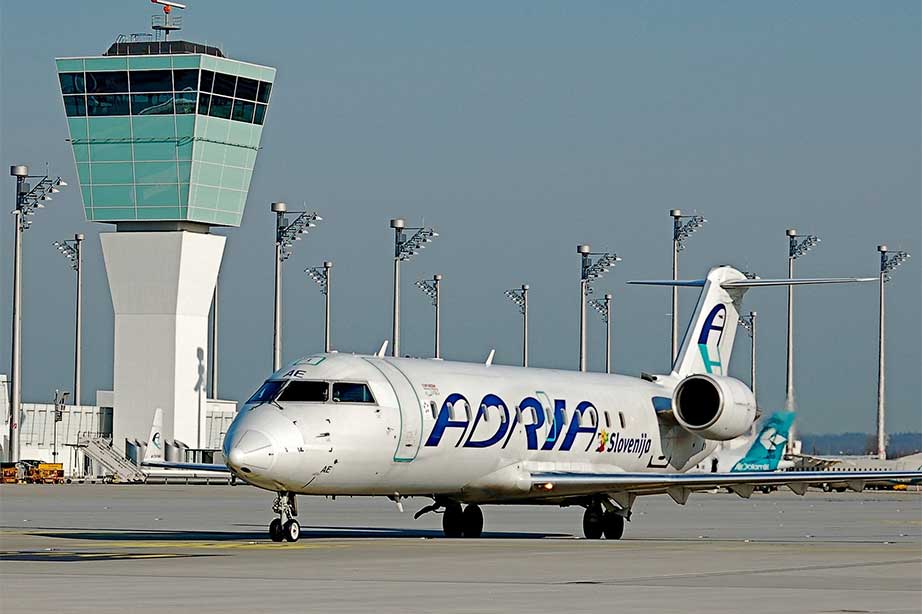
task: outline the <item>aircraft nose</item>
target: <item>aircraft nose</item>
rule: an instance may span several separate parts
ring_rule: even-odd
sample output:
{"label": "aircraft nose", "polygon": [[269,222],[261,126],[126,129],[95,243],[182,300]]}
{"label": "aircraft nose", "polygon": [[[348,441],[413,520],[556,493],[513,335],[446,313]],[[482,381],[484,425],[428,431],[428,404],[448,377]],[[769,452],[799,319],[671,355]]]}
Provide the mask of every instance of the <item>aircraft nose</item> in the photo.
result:
{"label": "aircraft nose", "polygon": [[266,434],[258,430],[248,429],[233,443],[227,456],[227,462],[232,469],[247,473],[251,473],[254,469],[264,471],[270,469],[276,456],[273,445]]}

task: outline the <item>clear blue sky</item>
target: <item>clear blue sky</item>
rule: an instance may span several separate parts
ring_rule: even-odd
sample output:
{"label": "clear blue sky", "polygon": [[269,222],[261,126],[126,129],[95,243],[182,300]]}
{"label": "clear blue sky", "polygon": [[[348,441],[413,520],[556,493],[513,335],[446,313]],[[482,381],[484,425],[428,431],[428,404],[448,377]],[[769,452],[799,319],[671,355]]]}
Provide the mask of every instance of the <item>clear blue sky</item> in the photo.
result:
{"label": "clear blue sky", "polygon": [[[411,281],[443,272],[443,352],[448,359],[481,360],[495,346],[497,363],[518,361],[520,320],[502,291],[526,282],[532,285],[532,364],[575,369],[577,356],[577,242],[615,251],[625,259],[597,288],[614,292],[614,365],[622,373],[667,369],[669,297],[665,290],[624,286],[626,280],[670,275],[670,207],[702,212],[710,221],[682,254],[683,276],[700,278],[710,266],[727,262],[767,277],[786,274],[786,226],[821,235],[822,245],[796,264],[802,276],[876,274],[878,242],[914,254],[889,285],[889,424],[891,431],[920,430],[920,265],[922,258],[920,3],[916,2],[626,2],[310,3],[190,0],[182,38],[222,45],[229,57],[277,66],[279,70],[242,228],[222,231],[229,238],[221,276],[221,394],[243,400],[268,374],[271,364],[273,222],[268,202],[307,203],[326,219],[285,265],[285,360],[322,349],[322,296],[301,271],[328,258],[335,261],[333,345],[343,351],[373,352],[390,333],[391,234],[386,223],[394,215],[436,226],[443,236],[405,269],[403,351],[420,356],[431,352],[432,308]],[[146,31],[156,7],[137,1],[4,2],[0,7],[0,144],[3,164],[44,165],[77,184],[52,58],[103,52],[119,33]],[[85,399],[112,382],[112,309],[97,234],[112,227],[85,223],[77,189],[69,189],[38,215],[25,244],[24,400],[43,401],[71,382],[73,276],[50,242],[86,232]],[[797,291],[796,383],[803,431],[874,430],[877,320],[876,286],[808,288]],[[781,407],[784,387],[784,291],[750,292],[745,308],[760,311],[760,401],[768,409]],[[5,180],[0,221],[0,372],[9,372],[12,181]],[[602,366],[602,324],[590,311],[591,368]],[[748,375],[748,338],[739,335],[732,371]],[[690,314],[695,292],[681,291],[683,322]]]}

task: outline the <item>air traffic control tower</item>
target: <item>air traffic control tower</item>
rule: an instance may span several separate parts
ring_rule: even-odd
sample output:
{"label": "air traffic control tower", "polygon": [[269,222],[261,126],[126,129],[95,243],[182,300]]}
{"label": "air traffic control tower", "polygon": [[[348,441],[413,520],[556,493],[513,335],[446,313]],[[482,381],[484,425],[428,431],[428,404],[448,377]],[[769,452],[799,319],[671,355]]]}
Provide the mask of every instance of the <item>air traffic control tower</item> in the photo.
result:
{"label": "air traffic control tower", "polygon": [[163,436],[196,448],[203,447],[208,369],[208,316],[226,239],[210,233],[211,228],[240,226],[269,103],[276,69],[227,58],[217,47],[167,38],[177,21],[168,12],[154,18],[154,28],[164,40],[119,39],[100,56],[57,58],[56,65],[87,220],[115,225],[115,231],[99,233],[114,310],[114,378],[113,447],[123,451],[125,438],[146,440],[156,407],[163,408]]}

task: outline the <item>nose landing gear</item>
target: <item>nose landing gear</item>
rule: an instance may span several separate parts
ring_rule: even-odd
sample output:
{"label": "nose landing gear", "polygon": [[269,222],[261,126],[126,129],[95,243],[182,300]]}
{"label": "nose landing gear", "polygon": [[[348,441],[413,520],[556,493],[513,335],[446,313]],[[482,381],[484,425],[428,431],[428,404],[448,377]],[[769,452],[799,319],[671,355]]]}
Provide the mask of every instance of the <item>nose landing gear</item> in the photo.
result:
{"label": "nose landing gear", "polygon": [[272,510],[280,516],[272,520],[269,526],[269,535],[271,540],[275,542],[279,542],[283,541],[294,542],[298,541],[300,534],[300,526],[298,521],[293,518],[297,516],[297,510],[294,493],[279,492],[273,505]]}

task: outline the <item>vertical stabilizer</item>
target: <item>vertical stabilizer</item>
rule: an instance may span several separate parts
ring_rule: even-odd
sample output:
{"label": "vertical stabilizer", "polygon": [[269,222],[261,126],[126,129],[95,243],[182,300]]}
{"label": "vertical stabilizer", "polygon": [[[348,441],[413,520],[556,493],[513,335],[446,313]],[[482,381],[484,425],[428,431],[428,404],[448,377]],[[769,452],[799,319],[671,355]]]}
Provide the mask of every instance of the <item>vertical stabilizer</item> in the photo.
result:
{"label": "vertical stabilizer", "polygon": [[165,461],[164,450],[164,444],[162,436],[162,409],[158,407],[155,411],[147,444],[146,452],[142,463],[157,461]]}
{"label": "vertical stabilizer", "polygon": [[777,470],[785,449],[789,437],[789,433],[796,414],[788,411],[781,411],[775,413],[764,422],[760,431],[747,452],[732,468],[731,472],[764,471],[773,471]]}
{"label": "vertical stabilizer", "polygon": [[747,279],[740,271],[728,266],[712,268],[704,282],[694,313],[672,370],[675,375],[681,378],[694,374],[728,375],[729,365],[739,318],[739,310],[744,289],[727,289],[721,286],[727,282]]}

